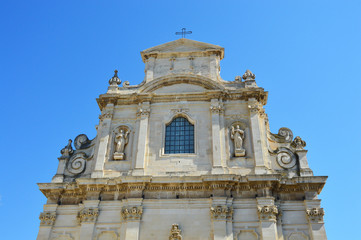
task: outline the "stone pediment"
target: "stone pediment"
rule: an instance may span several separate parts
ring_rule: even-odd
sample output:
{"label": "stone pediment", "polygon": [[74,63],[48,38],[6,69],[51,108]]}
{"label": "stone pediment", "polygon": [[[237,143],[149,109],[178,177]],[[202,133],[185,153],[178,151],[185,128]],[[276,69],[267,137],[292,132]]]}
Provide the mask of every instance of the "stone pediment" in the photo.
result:
{"label": "stone pediment", "polygon": [[148,93],[152,92],[157,93],[179,93],[204,92],[208,90],[224,90],[224,86],[221,84],[203,76],[188,74],[182,74],[178,75],[173,75],[161,77],[143,85],[139,90],[139,92],[144,93]]}
{"label": "stone pediment", "polygon": [[217,45],[206,43],[188,39],[183,38],[163,44],[150,48],[147,49],[141,52],[141,55],[144,62],[150,55],[155,55],[159,56],[160,55],[164,55],[168,56],[168,54],[173,53],[185,53],[208,52],[216,52],[220,55],[220,59],[223,59],[224,55],[224,48]]}

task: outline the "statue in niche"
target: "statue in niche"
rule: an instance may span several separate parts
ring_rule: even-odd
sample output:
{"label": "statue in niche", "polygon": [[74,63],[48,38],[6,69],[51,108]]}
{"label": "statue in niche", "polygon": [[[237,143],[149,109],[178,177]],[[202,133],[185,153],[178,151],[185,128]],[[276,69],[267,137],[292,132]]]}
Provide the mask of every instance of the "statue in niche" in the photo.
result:
{"label": "statue in niche", "polygon": [[114,160],[123,160],[125,159],[125,155],[124,151],[125,147],[127,144],[129,139],[128,136],[130,131],[127,129],[121,128],[118,133],[115,134],[115,147]]}
{"label": "statue in niche", "polygon": [[233,140],[234,144],[234,153],[235,157],[241,157],[245,156],[245,150],[243,147],[244,132],[240,127],[238,124],[236,125],[231,127],[231,139]]}

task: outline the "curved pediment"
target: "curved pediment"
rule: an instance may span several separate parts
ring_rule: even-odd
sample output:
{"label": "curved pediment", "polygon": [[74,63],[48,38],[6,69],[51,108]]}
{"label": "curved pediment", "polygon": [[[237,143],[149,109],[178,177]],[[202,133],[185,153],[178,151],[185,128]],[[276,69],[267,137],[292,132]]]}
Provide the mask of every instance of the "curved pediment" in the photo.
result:
{"label": "curved pediment", "polygon": [[224,90],[224,86],[220,83],[215,82],[215,81],[203,76],[187,74],[185,75],[169,75],[155,79],[143,85],[139,90],[139,92],[146,93],[154,92],[155,93],[175,93],[196,92],[204,92],[208,90]]}

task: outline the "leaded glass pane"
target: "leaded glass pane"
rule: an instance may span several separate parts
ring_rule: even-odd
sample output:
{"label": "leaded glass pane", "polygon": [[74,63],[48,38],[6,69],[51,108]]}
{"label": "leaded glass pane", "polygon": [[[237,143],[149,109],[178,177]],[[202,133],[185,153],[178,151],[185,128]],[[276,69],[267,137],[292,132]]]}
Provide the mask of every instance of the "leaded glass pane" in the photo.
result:
{"label": "leaded glass pane", "polygon": [[194,153],[194,127],[186,118],[182,117],[176,117],[170,124],[166,126],[165,149],[165,154],[184,153]]}

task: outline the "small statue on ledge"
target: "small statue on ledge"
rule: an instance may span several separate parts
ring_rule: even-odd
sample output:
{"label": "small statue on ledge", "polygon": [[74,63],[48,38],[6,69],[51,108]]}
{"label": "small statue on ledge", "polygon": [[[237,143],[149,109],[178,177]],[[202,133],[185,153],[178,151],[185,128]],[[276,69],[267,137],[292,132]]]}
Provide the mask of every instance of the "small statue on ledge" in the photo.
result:
{"label": "small statue on ledge", "polygon": [[244,132],[240,127],[238,124],[236,125],[231,127],[231,138],[234,142],[234,153],[235,157],[241,157],[245,156],[245,150],[243,147]]}
{"label": "small statue on ledge", "polygon": [[124,151],[125,147],[128,142],[128,136],[130,131],[129,130],[121,129],[120,128],[119,133],[118,132],[115,136],[115,143],[116,143],[115,147],[114,160],[123,160],[125,159],[125,155]]}

